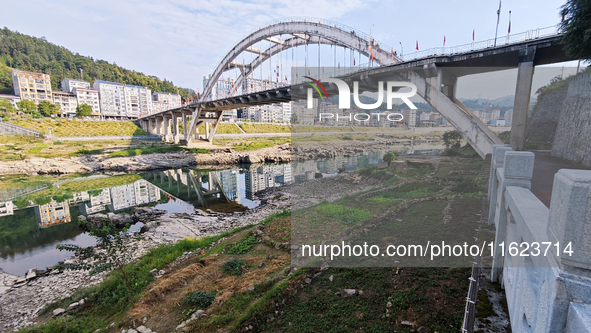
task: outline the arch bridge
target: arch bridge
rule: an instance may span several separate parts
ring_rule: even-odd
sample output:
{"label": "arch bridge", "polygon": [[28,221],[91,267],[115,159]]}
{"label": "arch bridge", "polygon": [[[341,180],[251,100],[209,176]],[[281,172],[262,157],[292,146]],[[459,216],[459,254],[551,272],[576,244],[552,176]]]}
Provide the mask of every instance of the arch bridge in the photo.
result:
{"label": "arch bridge", "polygon": [[[214,71],[206,85],[201,99],[177,108],[149,115],[139,119],[140,125],[150,133],[162,135],[166,141],[183,142],[190,146],[203,142],[211,144],[222,116],[222,111],[261,105],[288,102],[294,97],[302,94],[307,87],[300,77],[294,85],[280,84],[264,91],[252,91],[243,84],[262,64],[281,52],[305,45],[330,45],[344,48],[373,59],[372,63],[335,71],[323,76],[340,78],[352,85],[353,80],[359,82],[362,91],[376,91],[378,81],[409,81],[416,85],[418,94],[453,125],[482,157],[492,152],[492,146],[502,143],[488,127],[455,97],[457,80],[461,76],[518,67],[518,74],[514,107],[511,146],[518,151],[523,149],[532,80],[535,66],[571,60],[563,52],[556,26],[513,35],[500,42],[489,40],[461,46],[432,49],[405,56],[405,61],[372,37],[337,23],[318,20],[291,20],[276,22],[252,32],[229,51]],[[235,69],[239,70],[239,74],[227,96],[217,99],[208,98],[224,73]],[[249,64],[236,61],[243,53],[251,53],[256,56]],[[329,95],[338,93],[335,84],[325,84]],[[263,50],[255,46],[265,40],[270,46]],[[178,128],[182,120],[184,130],[182,136]],[[198,129],[203,125],[202,135]]]}

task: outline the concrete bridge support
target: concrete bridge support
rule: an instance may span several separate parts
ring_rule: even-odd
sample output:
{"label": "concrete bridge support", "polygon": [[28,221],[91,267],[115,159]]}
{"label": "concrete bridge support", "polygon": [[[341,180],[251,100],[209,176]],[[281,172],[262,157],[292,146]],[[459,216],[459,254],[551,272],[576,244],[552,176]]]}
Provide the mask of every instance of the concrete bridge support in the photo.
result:
{"label": "concrete bridge support", "polygon": [[517,82],[514,104],[512,122],[510,141],[511,148],[518,151],[524,150],[527,126],[527,123],[529,108],[534,70],[534,62],[536,51],[535,45],[519,51],[519,60]]}
{"label": "concrete bridge support", "polygon": [[427,79],[412,70],[406,73],[407,80],[416,85],[418,94],[422,97],[457,129],[461,132],[464,138],[478,153],[483,159],[488,154],[492,154],[494,145],[502,144],[502,142],[479,118],[473,115],[471,111],[455,98],[455,90],[457,79],[441,68],[432,66],[424,68]]}

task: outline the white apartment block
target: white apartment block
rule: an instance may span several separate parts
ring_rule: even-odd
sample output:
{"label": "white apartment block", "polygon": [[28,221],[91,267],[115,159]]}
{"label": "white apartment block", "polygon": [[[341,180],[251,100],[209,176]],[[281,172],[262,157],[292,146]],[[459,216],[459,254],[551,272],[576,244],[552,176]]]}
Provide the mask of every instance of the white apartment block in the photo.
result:
{"label": "white apartment block", "polygon": [[142,116],[147,115],[152,113],[152,97],[151,90],[145,87],[130,85],[124,85],[125,107],[125,116],[129,118],[137,118]]}
{"label": "white apartment block", "polygon": [[178,94],[169,93],[161,92],[152,92],[152,112],[157,112],[166,110],[181,106],[181,96]]}
{"label": "white apartment block", "polygon": [[506,126],[512,126],[513,109],[509,109],[511,110],[507,110],[504,115],[505,125]]}
{"label": "white apartment block", "polygon": [[78,88],[74,88],[73,92],[76,96],[78,105],[86,104],[92,107],[91,116],[101,116],[100,108],[99,93],[97,90],[92,89]]}
{"label": "white apartment block", "polygon": [[406,110],[402,110],[403,118],[402,122],[406,124],[410,127],[416,127],[417,120],[416,111],[417,110],[409,109],[404,109]]}
{"label": "white apartment block", "polygon": [[78,104],[76,95],[69,92],[63,91],[54,91],[52,95],[53,97],[53,103],[60,107],[62,116],[76,115],[76,108]]}
{"label": "white apartment block", "polygon": [[95,80],[93,87],[94,90],[98,91],[100,98],[100,107],[101,115],[105,117],[126,117],[124,84],[99,80]]}
{"label": "white apartment block", "polygon": [[47,101],[53,104],[50,76],[46,74],[23,71],[13,69],[11,74],[12,76],[15,95],[20,97],[23,100],[28,100],[37,104],[42,101]]}
{"label": "white apartment block", "polygon": [[63,78],[61,82],[61,87],[62,91],[73,93],[75,89],[79,88],[84,89],[90,89],[91,87],[89,82],[81,80],[70,79],[68,78]]}

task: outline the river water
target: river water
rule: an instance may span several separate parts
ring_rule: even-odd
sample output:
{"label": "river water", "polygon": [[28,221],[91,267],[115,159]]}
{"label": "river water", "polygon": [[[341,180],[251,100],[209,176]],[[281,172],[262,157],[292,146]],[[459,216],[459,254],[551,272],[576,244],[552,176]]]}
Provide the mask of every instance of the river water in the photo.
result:
{"label": "river water", "polygon": [[[56,250],[56,244],[73,244],[84,247],[95,245],[95,239],[78,228],[77,216],[98,213],[132,213],[134,207],[151,207],[173,213],[193,213],[196,209],[229,212],[243,211],[257,207],[260,203],[253,194],[266,188],[315,178],[321,174],[325,177],[381,163],[386,150],[327,159],[306,161],[287,164],[240,165],[221,170],[178,169],[120,175],[93,175],[77,178],[57,177],[41,184],[25,176],[7,185],[2,186],[0,192],[0,269],[11,274],[24,275],[29,268],[45,269],[69,257],[74,253]],[[131,226],[129,232],[140,231],[141,222]],[[440,150],[428,149],[422,153],[432,153]]]}

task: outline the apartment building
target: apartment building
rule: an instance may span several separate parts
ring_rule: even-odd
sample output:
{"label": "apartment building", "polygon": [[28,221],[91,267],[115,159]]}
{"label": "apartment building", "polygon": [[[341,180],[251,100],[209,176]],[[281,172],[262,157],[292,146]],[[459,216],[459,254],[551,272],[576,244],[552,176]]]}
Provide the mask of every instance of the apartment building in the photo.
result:
{"label": "apartment building", "polygon": [[166,110],[177,107],[181,106],[181,96],[178,94],[169,93],[161,92],[152,92],[152,112],[157,112]]}
{"label": "apartment building", "polygon": [[51,103],[53,102],[52,97],[52,93],[50,77],[48,74],[23,71],[13,69],[11,74],[12,76],[15,95],[20,97],[23,100],[28,100],[37,104],[42,101],[47,101]]}
{"label": "apartment building", "polygon": [[64,91],[55,91],[52,93],[53,99],[53,103],[60,107],[62,116],[68,116],[76,114],[76,108],[78,104],[76,95],[72,93]]}
{"label": "apartment building", "polygon": [[147,115],[152,113],[152,97],[151,90],[145,87],[130,85],[124,85],[124,106],[125,116],[129,118],[137,118],[142,116]]}
{"label": "apartment building", "polygon": [[92,89],[88,89],[84,88],[76,87],[73,91],[76,96],[78,105],[86,104],[92,107],[91,114],[93,116],[100,116],[101,114],[99,95],[99,91]]}
{"label": "apartment building", "polygon": [[90,83],[86,81],[73,79],[65,78],[61,80],[61,90],[67,92],[74,93],[74,90],[78,88],[83,89],[91,89],[91,87]]}
{"label": "apartment building", "polygon": [[100,112],[103,117],[122,118],[126,117],[125,106],[125,99],[124,84],[100,80],[95,80],[93,87],[94,90],[98,91],[100,100]]}

